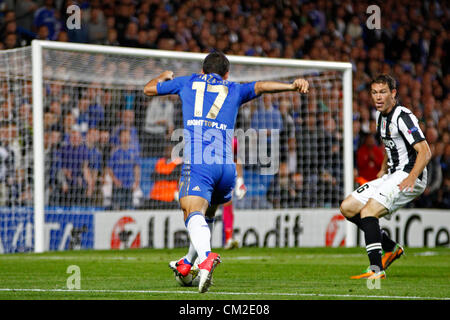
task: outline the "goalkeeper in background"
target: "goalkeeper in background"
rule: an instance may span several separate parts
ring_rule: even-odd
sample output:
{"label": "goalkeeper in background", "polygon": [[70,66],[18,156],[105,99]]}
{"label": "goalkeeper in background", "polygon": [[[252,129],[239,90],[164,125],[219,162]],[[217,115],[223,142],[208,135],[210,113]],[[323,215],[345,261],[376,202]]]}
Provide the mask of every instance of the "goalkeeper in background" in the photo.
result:
{"label": "goalkeeper in background", "polygon": [[[208,222],[205,218],[213,218],[216,210],[219,205],[230,202],[236,179],[236,166],[233,160],[232,143],[234,128],[239,107],[243,104],[265,93],[274,93],[288,91],[296,91],[300,93],[308,93],[309,83],[304,79],[297,79],[291,83],[286,83],[271,81],[262,81],[239,84],[228,80],[230,64],[225,55],[220,52],[212,52],[204,59],[201,73],[174,78],[173,71],[165,71],[147,83],[144,88],[144,94],[148,96],[178,94],[182,101],[182,110],[184,130],[184,161],[180,180],[179,201],[184,214],[184,219],[191,243],[199,258],[199,292],[203,293],[209,290],[214,269],[221,262],[220,257],[217,253],[211,252],[211,246],[210,242],[212,221]],[[189,275],[193,262],[191,249],[187,256],[180,259],[173,266],[174,272],[182,276]]]}

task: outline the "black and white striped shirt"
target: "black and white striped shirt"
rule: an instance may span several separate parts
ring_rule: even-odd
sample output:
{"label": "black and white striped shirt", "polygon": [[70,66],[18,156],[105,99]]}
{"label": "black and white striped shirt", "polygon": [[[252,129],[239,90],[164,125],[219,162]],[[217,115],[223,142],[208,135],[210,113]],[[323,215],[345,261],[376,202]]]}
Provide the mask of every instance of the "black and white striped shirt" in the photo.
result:
{"label": "black and white striped shirt", "polygon": [[[377,134],[384,143],[388,158],[389,173],[391,174],[396,171],[401,170],[409,173],[412,169],[416,161],[417,153],[413,146],[417,143],[425,140],[424,134],[420,128],[418,121],[415,115],[407,107],[396,105],[389,114],[383,115],[378,111],[376,112]],[[426,167],[418,179],[427,176]]]}

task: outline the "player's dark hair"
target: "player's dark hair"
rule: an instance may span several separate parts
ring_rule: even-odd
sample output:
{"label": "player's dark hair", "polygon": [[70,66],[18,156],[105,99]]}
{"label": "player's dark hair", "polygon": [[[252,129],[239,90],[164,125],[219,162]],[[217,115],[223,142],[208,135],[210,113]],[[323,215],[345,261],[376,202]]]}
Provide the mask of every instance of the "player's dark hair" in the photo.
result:
{"label": "player's dark hair", "polygon": [[370,84],[370,88],[371,88],[372,84],[376,83],[381,84],[387,84],[390,90],[391,91],[398,88],[397,87],[396,80],[391,76],[387,74],[379,74],[372,80]]}
{"label": "player's dark hair", "polygon": [[227,58],[223,53],[218,51],[215,51],[207,55],[203,62],[203,66],[202,66],[204,74],[215,73],[223,77],[229,70],[230,64],[228,59]]}

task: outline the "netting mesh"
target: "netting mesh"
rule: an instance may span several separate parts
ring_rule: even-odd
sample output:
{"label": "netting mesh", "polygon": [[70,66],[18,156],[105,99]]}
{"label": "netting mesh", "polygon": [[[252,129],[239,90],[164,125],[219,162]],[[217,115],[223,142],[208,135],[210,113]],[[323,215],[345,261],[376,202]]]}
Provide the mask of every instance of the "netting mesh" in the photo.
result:
{"label": "netting mesh", "polygon": [[31,98],[32,94],[31,71],[31,50],[27,48],[4,51],[0,54],[0,252],[32,251],[33,235],[33,219],[32,215],[33,193],[32,120]]}
{"label": "netting mesh", "polygon": [[[145,83],[165,70],[173,70],[176,76],[189,75],[201,71],[201,61],[177,60],[176,53],[172,59],[146,58],[120,55],[84,53],[43,49],[44,106],[45,202],[47,209],[68,207],[82,210],[141,209],[159,209],[178,208],[177,192],[181,163],[170,156],[176,142],[173,134],[183,126],[180,101],[177,96],[145,97],[142,90]],[[343,195],[343,124],[342,73],[335,71],[306,70],[301,68],[248,65],[232,63],[229,80],[243,82],[261,80],[275,80],[289,82],[299,76],[306,77],[310,82],[310,94],[301,96],[297,93],[266,94],[242,106],[238,114],[236,127],[242,134],[241,144],[244,179],[248,191],[244,199],[234,201],[237,209],[304,208],[338,207]],[[33,182],[31,50],[26,48],[0,52],[0,110],[1,114],[0,177],[0,207],[12,209],[33,206]],[[267,164],[255,146],[261,143],[250,140],[251,132],[268,132],[257,139],[267,139],[269,147],[268,155],[276,155],[276,169],[269,174],[262,169],[275,163]],[[11,223],[4,218],[1,223]],[[73,231],[77,224],[72,222]]]}
{"label": "netting mesh", "polygon": [[[158,160],[168,156],[173,131],[183,126],[178,97],[146,98],[142,92],[143,85],[164,70],[174,70],[176,75],[185,75],[200,71],[201,62],[172,59],[155,59],[51,50],[44,50],[44,116],[47,204],[59,206],[141,207],[152,208],[176,207],[176,203],[163,203],[174,198],[151,189],[155,184],[162,188],[175,189],[176,173],[169,170],[169,161],[158,163]],[[342,80],[339,72],[322,72],[290,68],[249,66],[234,64],[231,70],[231,80],[238,81],[270,80],[290,81],[296,76],[306,76],[311,84],[311,93],[303,97],[295,93],[266,95],[243,106],[240,110],[236,127],[244,130],[257,129],[279,130],[279,171],[273,176],[258,175],[258,163],[244,163],[245,172],[249,195],[257,194],[255,205],[267,207],[336,207],[342,195]],[[12,155],[3,154],[2,178],[7,183],[3,185],[2,200],[3,205],[31,205],[32,161],[31,67],[29,49],[22,49],[18,55],[16,51],[2,54],[2,98],[2,146],[8,145]],[[129,143],[134,151],[139,169],[114,165],[110,158],[120,146],[120,133],[122,128],[128,128]],[[137,178],[139,186],[131,194],[123,195],[122,200],[111,204],[114,184],[121,185],[116,176],[126,180],[129,189]]]}
{"label": "netting mesh", "polygon": [[32,205],[32,187],[33,179],[32,170],[33,166],[32,155],[32,120],[31,97],[32,92],[30,54],[30,49],[8,50],[0,55],[0,173],[0,206],[23,206]]}

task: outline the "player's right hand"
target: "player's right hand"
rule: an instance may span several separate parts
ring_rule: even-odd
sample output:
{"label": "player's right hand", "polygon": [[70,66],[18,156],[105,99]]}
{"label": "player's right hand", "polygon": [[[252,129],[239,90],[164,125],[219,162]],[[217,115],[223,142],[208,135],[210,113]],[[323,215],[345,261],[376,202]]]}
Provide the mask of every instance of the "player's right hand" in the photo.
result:
{"label": "player's right hand", "polygon": [[173,71],[167,70],[163,72],[162,72],[159,77],[161,81],[163,81],[172,80],[174,76],[174,75]]}

